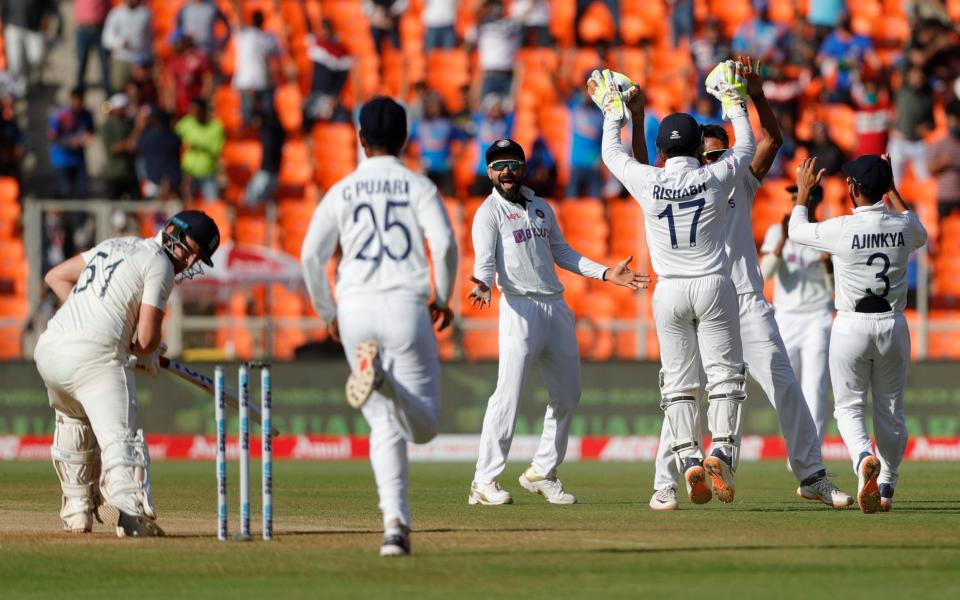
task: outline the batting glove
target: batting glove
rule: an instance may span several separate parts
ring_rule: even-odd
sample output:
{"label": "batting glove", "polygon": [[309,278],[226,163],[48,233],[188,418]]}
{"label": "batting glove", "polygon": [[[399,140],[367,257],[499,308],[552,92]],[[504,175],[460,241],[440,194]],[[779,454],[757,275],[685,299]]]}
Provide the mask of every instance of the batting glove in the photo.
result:
{"label": "batting glove", "polygon": [[151,377],[156,377],[160,371],[160,357],[166,353],[167,349],[167,345],[161,341],[155,351],[148,355],[139,358],[136,364],[136,368],[143,371],[147,375]]}
{"label": "batting glove", "polygon": [[704,84],[707,92],[714,97],[721,101],[724,121],[747,115],[746,100],[746,80],[737,73],[737,62],[729,60],[720,63],[712,70],[705,80]]}

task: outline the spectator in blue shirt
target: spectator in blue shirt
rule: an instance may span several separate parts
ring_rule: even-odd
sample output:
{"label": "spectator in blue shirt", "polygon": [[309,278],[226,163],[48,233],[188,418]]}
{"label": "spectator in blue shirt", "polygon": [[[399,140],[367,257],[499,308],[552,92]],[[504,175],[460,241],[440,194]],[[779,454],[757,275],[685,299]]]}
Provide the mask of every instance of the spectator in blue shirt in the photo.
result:
{"label": "spectator in blue shirt", "polygon": [[465,140],[466,135],[453,123],[439,95],[431,91],[426,94],[424,100],[424,114],[421,120],[414,122],[411,133],[411,141],[415,142],[419,149],[421,165],[427,177],[436,184],[440,192],[447,197],[455,194],[452,166],[453,162],[451,155],[453,142]]}
{"label": "spectator in blue shirt", "polygon": [[165,200],[178,196],[181,185],[182,174],[181,169],[181,144],[179,136],[173,130],[170,114],[164,111],[152,110],[147,118],[145,128],[137,141],[136,148],[143,163],[145,176],[142,182],[146,198]]}
{"label": "spectator in blue shirt", "polygon": [[597,111],[592,99],[582,90],[569,101],[571,131],[570,154],[570,173],[566,191],[566,197],[587,196],[600,199],[602,183],[600,169],[601,142],[603,127],[603,113]]}
{"label": "spectator in blue shirt", "polygon": [[473,116],[471,136],[478,147],[478,155],[475,180],[470,189],[470,196],[486,196],[491,192],[492,185],[487,174],[487,165],[484,157],[489,146],[499,139],[508,138],[512,135],[513,121],[513,113],[506,113],[503,97],[497,94],[489,94],[483,98],[480,111]]}
{"label": "spectator in blue shirt", "polygon": [[48,120],[48,139],[51,143],[50,148],[51,162],[57,173],[58,179],[58,194],[61,199],[82,199],[88,196],[88,175],[85,163],[85,148],[92,138],[95,129],[92,113],[84,107],[84,89],[77,87],[71,91],[68,105],[56,110]]}
{"label": "spectator in blue shirt", "polygon": [[851,103],[850,91],[857,73],[865,66],[876,68],[881,65],[874,52],[873,44],[870,38],[854,33],[851,28],[849,15],[845,15],[840,21],[836,29],[828,35],[821,46],[817,59],[821,73],[826,82],[827,102],[836,103]]}
{"label": "spectator in blue shirt", "polygon": [[713,98],[709,96],[700,96],[695,102],[691,114],[700,125],[709,125],[714,124],[723,126],[721,107],[718,102]]}
{"label": "spectator in blue shirt", "polygon": [[785,52],[790,45],[787,39],[789,32],[784,26],[770,21],[767,8],[758,9],[756,16],[740,26],[732,42],[732,47],[735,54],[739,55],[743,54],[752,56],[765,63],[780,64],[786,57]]}
{"label": "spectator in blue shirt", "polygon": [[526,185],[536,192],[538,196],[555,199],[557,191],[557,164],[549,148],[542,137],[537,137],[527,157],[526,165],[527,169]]}

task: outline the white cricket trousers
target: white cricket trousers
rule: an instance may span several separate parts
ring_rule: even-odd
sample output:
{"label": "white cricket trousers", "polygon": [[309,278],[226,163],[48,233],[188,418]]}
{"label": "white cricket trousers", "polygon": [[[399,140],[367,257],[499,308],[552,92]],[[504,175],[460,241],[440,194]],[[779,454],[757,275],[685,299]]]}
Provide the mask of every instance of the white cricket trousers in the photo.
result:
{"label": "white cricket trousers", "polygon": [[[785,440],[792,469],[799,482],[825,469],[822,459],[822,449],[817,434],[817,429],[803,395],[803,391],[790,364],[785,346],[778,330],[772,307],[758,292],[737,295],[740,339],[749,373],[761,388],[776,411]],[[654,489],[675,486],[679,476],[679,470],[669,450],[672,439],[668,426],[664,422],[656,464]]]}
{"label": "white cricket trousers", "polygon": [[538,365],[549,394],[549,403],[546,409],[541,437],[532,465],[538,475],[554,478],[566,452],[571,421],[581,393],[580,360],[573,313],[560,296],[547,299],[503,294],[500,300],[499,333],[499,362],[496,388],[489,400],[484,419],[474,480],[478,482],[493,482],[505,468],[517,418],[520,400],[530,367],[534,364]]}
{"label": "white cricket trousers", "polygon": [[408,498],[408,467],[407,442],[426,443],[436,436],[439,426],[440,396],[440,366],[437,344],[427,304],[423,299],[409,294],[389,293],[372,295],[351,295],[338,302],[338,323],[345,354],[352,370],[356,369],[356,348],[361,343],[372,339],[378,343],[380,360],[387,383],[383,388],[392,388],[394,399],[375,391],[360,410],[370,427],[370,458],[376,482],[385,527],[396,518],[407,527],[412,526]]}
{"label": "white cricket trousers", "polygon": [[880,483],[896,484],[908,437],[904,419],[903,404],[904,390],[910,358],[910,337],[907,322],[902,313],[877,313],[871,314],[840,312],[834,322],[830,345],[830,368],[838,427],[852,459],[854,471],[862,453],[873,453],[873,446],[865,425],[868,387],[873,393],[873,423],[878,457],[881,463]]}
{"label": "white cricket trousers", "polygon": [[831,330],[833,325],[833,312],[828,310],[813,312],[790,312],[779,310],[775,312],[776,321],[788,355],[789,361],[800,384],[808,407],[817,429],[818,440],[822,443],[830,413],[828,399],[829,376],[828,357]]}
{"label": "white cricket trousers", "polygon": [[40,338],[34,353],[37,368],[47,388],[49,404],[58,413],[77,420],[88,420],[100,447],[105,448],[112,442],[123,438],[136,427],[136,396],[135,377],[132,369],[125,366],[126,357],[121,357],[116,347],[91,339],[58,336],[56,332],[48,330]]}

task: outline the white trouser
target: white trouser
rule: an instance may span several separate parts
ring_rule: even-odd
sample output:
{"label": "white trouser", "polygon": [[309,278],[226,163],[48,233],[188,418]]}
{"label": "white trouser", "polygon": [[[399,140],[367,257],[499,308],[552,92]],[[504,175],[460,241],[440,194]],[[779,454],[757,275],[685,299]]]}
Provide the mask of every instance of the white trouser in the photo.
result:
{"label": "white trouser", "polygon": [[880,483],[897,484],[898,469],[905,451],[907,436],[903,410],[904,389],[910,358],[910,338],[907,322],[902,313],[886,313],[868,314],[840,312],[834,322],[830,346],[830,369],[835,401],[835,414],[840,432],[847,447],[855,469],[861,453],[872,453],[873,449],[865,421],[868,387],[873,393],[873,424],[878,456],[881,463]]}
{"label": "white trouser", "polygon": [[[792,369],[770,305],[759,293],[749,293],[737,295],[740,330],[740,338],[749,373],[762,389],[776,411],[785,439],[792,470],[800,482],[825,468],[822,461],[822,449],[817,436],[817,429],[803,396],[802,389]],[[674,485],[680,475],[677,466],[671,459],[669,447],[672,440],[666,422],[662,428],[660,446],[656,463],[655,490]]]}
{"label": "white trouser", "polygon": [[[697,402],[701,385],[700,377],[701,365],[706,376],[706,390],[710,399],[708,425],[714,437],[737,439],[734,443],[713,443],[736,462],[735,455],[739,446],[739,414],[745,381],[736,292],[730,278],[720,274],[691,279],[660,279],[653,294],[653,311],[660,348],[661,364],[661,406],[665,412],[664,427],[672,441],[685,447],[674,452],[679,459],[704,458],[699,446],[700,440]],[[669,461],[671,442],[665,449]]]}
{"label": "white trouser", "polygon": [[930,177],[927,165],[927,143],[923,140],[912,141],[901,137],[891,136],[888,145],[888,150],[895,182],[901,182],[907,161],[911,163],[914,175],[919,181]]}
{"label": "white trouser", "polygon": [[829,418],[828,393],[829,376],[828,365],[828,354],[833,317],[833,312],[828,310],[813,312],[786,312],[781,310],[775,312],[776,320],[787,351],[790,363],[801,385],[804,397],[817,429],[818,438],[821,445]]}
{"label": "white trouser", "polygon": [[353,295],[340,301],[338,305],[338,322],[344,350],[351,369],[356,369],[356,348],[361,343],[372,339],[378,343],[380,360],[387,383],[384,387],[392,390],[394,399],[375,391],[360,410],[370,427],[370,458],[375,478],[385,527],[396,518],[409,528],[411,519],[408,497],[408,469],[407,442],[426,443],[436,436],[439,426],[440,396],[440,366],[437,344],[426,301],[408,294],[381,294],[377,295]]}
{"label": "white trouser", "polygon": [[26,83],[29,73],[36,71],[40,68],[44,58],[45,44],[43,33],[30,30],[19,26],[7,24],[4,28],[4,45],[7,61],[7,68],[18,84],[22,86]]}
{"label": "white trouser", "polygon": [[531,365],[538,364],[549,395],[549,403],[546,409],[541,437],[532,465],[537,474],[553,478],[565,455],[571,421],[581,393],[580,362],[573,314],[561,297],[548,299],[503,295],[500,300],[499,333],[499,362],[496,388],[489,400],[484,419],[474,480],[478,482],[492,482],[503,472],[511,445],[523,388]]}
{"label": "white trouser", "polygon": [[[115,348],[95,340],[63,336],[49,330],[40,337],[34,353],[37,368],[46,385],[50,406],[57,412],[57,429],[52,453],[65,498],[76,498],[70,507],[66,501],[60,515],[66,519],[70,514],[92,509],[96,482],[88,479],[100,471],[101,457],[104,467],[99,486],[107,502],[132,515],[138,515],[153,511],[152,506],[144,506],[144,500],[149,494],[146,460],[123,458],[135,452],[136,394],[134,373],[127,365],[126,357]],[[97,441],[89,440],[84,432],[87,423]],[[91,492],[80,494],[81,486],[88,486]],[[67,464],[75,465],[73,469],[64,469]]]}

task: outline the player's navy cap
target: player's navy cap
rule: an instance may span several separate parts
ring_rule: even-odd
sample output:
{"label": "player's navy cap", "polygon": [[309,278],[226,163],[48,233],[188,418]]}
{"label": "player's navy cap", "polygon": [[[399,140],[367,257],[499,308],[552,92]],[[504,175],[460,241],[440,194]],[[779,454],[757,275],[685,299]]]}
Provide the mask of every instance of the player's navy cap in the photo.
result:
{"label": "player's navy cap", "polygon": [[[823,187],[819,184],[810,189],[809,200],[814,201],[820,201],[823,197]],[[794,184],[789,186],[785,188],[789,193],[793,194],[797,194],[798,190],[798,186]]]}
{"label": "player's navy cap", "polygon": [[359,117],[360,132],[369,144],[393,150],[400,150],[407,139],[407,120],[405,108],[391,98],[384,96],[376,96],[362,106]]}
{"label": "player's navy cap", "polygon": [[864,155],[844,164],[842,168],[843,172],[850,177],[867,197],[876,201],[881,200],[883,195],[889,190],[893,182],[893,176],[890,164],[878,155]]}
{"label": "player's navy cap", "polygon": [[666,154],[677,151],[695,152],[702,142],[702,136],[699,124],[694,119],[691,115],[684,113],[673,113],[664,118],[660,124],[656,142],[657,147]]}
{"label": "player's navy cap", "polygon": [[211,257],[216,251],[220,243],[220,234],[218,226],[212,218],[202,211],[196,210],[186,210],[178,213],[169,218],[167,224],[175,225],[186,235],[196,242],[200,248],[200,260],[209,267],[213,266]]}
{"label": "player's navy cap", "polygon": [[525,161],[525,154],[521,145],[514,140],[505,138],[496,141],[487,148],[485,155],[486,164],[488,165],[503,156],[518,157],[521,161]]}

